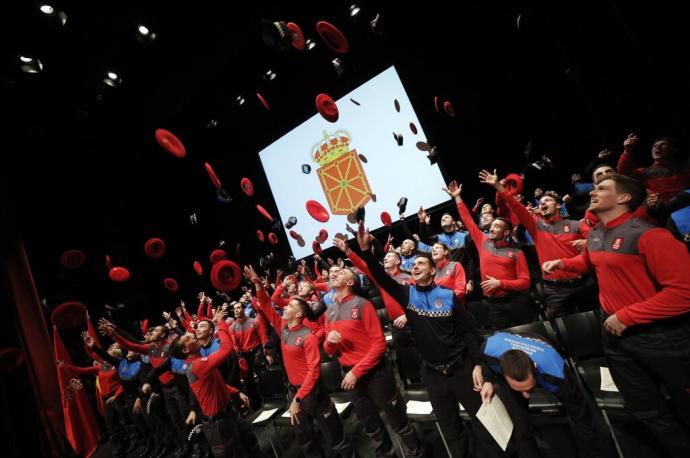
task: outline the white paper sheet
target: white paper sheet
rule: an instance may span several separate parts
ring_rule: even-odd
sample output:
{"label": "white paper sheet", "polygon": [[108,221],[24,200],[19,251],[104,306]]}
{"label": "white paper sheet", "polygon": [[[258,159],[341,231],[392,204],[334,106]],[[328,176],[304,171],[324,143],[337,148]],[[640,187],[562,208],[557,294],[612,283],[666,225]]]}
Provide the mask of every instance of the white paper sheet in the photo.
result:
{"label": "white paper sheet", "polygon": [[501,448],[505,451],[511,436],[513,429],[513,424],[504,405],[498,396],[494,396],[489,404],[483,403],[476,415],[477,417]]}
{"label": "white paper sheet", "polygon": [[350,402],[347,402],[343,403],[334,403],[338,414],[341,414],[350,404]]}
{"label": "white paper sheet", "polygon": [[422,415],[431,414],[433,411],[433,409],[430,402],[425,402],[409,400],[406,405],[408,414],[418,414]]}
{"label": "white paper sheet", "polygon": [[254,419],[252,423],[259,423],[263,421],[267,420],[279,409],[277,408],[273,408],[275,409],[271,409],[263,411],[256,419]]}
{"label": "white paper sheet", "polygon": [[619,392],[619,391],[613,380],[608,367],[600,367],[601,384],[600,388],[602,391],[615,392]]}

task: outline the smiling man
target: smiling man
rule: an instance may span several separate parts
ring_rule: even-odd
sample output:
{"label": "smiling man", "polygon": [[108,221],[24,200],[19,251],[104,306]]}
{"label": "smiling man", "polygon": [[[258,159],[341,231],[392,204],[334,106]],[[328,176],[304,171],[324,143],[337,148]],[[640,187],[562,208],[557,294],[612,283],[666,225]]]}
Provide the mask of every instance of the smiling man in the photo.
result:
{"label": "smiling man", "polygon": [[175,358],[185,360],[185,371],[192,391],[198,402],[203,414],[204,434],[208,441],[214,456],[230,456],[233,452],[240,456],[264,457],[254,436],[245,441],[240,433],[238,422],[239,415],[231,401],[232,396],[237,395],[245,406],[249,406],[249,399],[236,388],[226,385],[218,369],[233,351],[233,345],[225,319],[227,312],[224,305],[216,313],[215,320],[218,324],[218,333],[220,341],[220,348],[208,356],[202,356],[203,344],[192,333],[187,333],[174,339],[170,345],[170,355]]}
{"label": "smiling man", "polygon": [[659,388],[660,384],[664,385],[674,400],[674,407],[686,428],[690,426],[690,256],[682,243],[676,240],[671,233],[637,218],[632,213],[645,199],[645,190],[641,183],[628,177],[613,174],[600,177],[591,195],[590,211],[599,218],[600,224],[589,233],[585,252],[575,258],[546,261],[542,267],[545,273],[561,269],[583,273],[593,267],[599,280],[600,300],[604,317],[602,337],[605,355],[614,381],[624,398],[628,410],[646,426],[666,448],[669,456],[690,457],[690,443],[687,432],[670,410]]}
{"label": "smiling man", "polygon": [[355,457],[355,450],[344,435],[342,422],[332,402],[320,384],[320,365],[319,340],[304,323],[306,317],[313,318],[313,312],[309,303],[301,297],[292,297],[284,308],[282,317],[275,311],[259,277],[251,266],[245,266],[244,271],[249,280],[255,285],[258,307],[280,336],[282,356],[289,382],[289,394],[292,398],[289,409],[291,422],[301,449],[305,457],[323,457],[313,425],[316,420],[322,432],[329,437],[332,451],[342,458]]}
{"label": "smiling man", "polygon": [[[482,402],[491,402],[492,390],[491,383],[483,381],[478,335],[475,323],[452,290],[435,284],[436,266],[428,254],[420,254],[415,260],[412,270],[414,284],[400,285],[385,272],[369,249],[372,237],[360,224],[357,240],[364,259],[376,284],[388,292],[400,304],[406,304],[405,313],[419,352],[423,360],[423,379],[428,391],[429,399],[452,456],[461,457],[465,455],[458,404],[462,405],[472,419],[472,429],[486,456],[503,456],[500,449],[476,416]],[[520,451],[520,457],[539,456],[531,431],[522,430],[513,435],[513,443]],[[349,248],[341,243],[339,248],[348,254]]]}
{"label": "smiling man", "polygon": [[[560,216],[561,202],[551,194],[543,194],[538,201],[540,217],[536,217],[506,189],[499,179],[495,169],[493,174],[483,169],[479,174],[480,182],[494,187],[511,212],[527,230],[533,239],[540,262],[552,259],[577,256],[584,246],[586,233],[589,229],[583,221],[565,219]],[[544,293],[549,318],[554,318],[572,313],[579,309],[580,311],[589,310],[596,307],[596,284],[591,276],[582,273],[558,271],[543,275]]]}
{"label": "smiling man", "polygon": [[453,180],[445,190],[455,200],[461,219],[468,229],[477,247],[481,272],[484,279],[480,284],[484,296],[483,300],[468,304],[468,308],[477,316],[483,316],[487,310],[489,324],[496,329],[532,322],[536,315],[536,310],[527,292],[530,286],[530,275],[525,256],[521,250],[510,246],[508,241],[512,231],[511,221],[500,217],[493,220],[487,234],[483,233],[474,221],[470,212],[461,197],[461,187]]}

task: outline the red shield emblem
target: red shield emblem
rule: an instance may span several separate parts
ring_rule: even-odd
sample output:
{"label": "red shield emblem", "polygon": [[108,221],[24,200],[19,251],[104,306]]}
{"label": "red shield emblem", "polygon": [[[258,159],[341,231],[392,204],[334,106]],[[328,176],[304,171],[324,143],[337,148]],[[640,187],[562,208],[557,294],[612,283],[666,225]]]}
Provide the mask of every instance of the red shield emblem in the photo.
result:
{"label": "red shield emblem", "polygon": [[569,233],[570,231],[570,227],[568,225],[564,225],[563,230],[565,233]]}
{"label": "red shield emblem", "polygon": [[357,319],[359,316],[359,309],[357,308],[353,308],[351,311],[351,318],[353,319]]}
{"label": "red shield emblem", "polygon": [[297,346],[301,346],[303,341],[303,340],[301,336],[297,336],[295,340],[295,345]]}
{"label": "red shield emblem", "polygon": [[612,247],[615,250],[619,250],[621,247],[624,240],[624,238],[619,237],[614,240]]}
{"label": "red shield emblem", "polygon": [[514,257],[514,253],[512,251],[508,251],[507,254],[507,255],[509,258],[513,258]]}

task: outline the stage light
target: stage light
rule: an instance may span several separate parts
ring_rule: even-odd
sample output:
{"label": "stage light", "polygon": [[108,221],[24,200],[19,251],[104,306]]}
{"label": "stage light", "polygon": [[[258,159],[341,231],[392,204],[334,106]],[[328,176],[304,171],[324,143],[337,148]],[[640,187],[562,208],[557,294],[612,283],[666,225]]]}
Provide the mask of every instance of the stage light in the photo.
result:
{"label": "stage light", "polygon": [[156,39],[156,34],[147,26],[142,24],[138,26],[137,40],[142,43],[146,43],[151,42]]}
{"label": "stage light", "polygon": [[360,7],[356,4],[352,4],[349,8],[351,17],[354,17],[358,15],[360,11]]}
{"label": "stage light", "polygon": [[51,16],[56,13],[55,12],[54,8],[50,5],[44,4],[39,7],[40,11],[44,14],[48,16]]}
{"label": "stage light", "polygon": [[39,59],[21,55],[19,56],[20,64],[20,68],[22,72],[32,74],[36,74],[41,72],[43,68],[43,64]]}
{"label": "stage light", "polygon": [[276,78],[277,74],[271,70],[269,68],[269,70],[265,72],[262,76],[262,78],[266,81],[271,81]]}
{"label": "stage light", "polygon": [[108,71],[105,78],[101,81],[106,85],[114,88],[119,86],[122,82],[122,78],[116,73],[112,71]]}
{"label": "stage light", "polygon": [[309,39],[308,38],[305,42],[305,46],[306,50],[312,50],[316,45],[316,44],[313,40]]}

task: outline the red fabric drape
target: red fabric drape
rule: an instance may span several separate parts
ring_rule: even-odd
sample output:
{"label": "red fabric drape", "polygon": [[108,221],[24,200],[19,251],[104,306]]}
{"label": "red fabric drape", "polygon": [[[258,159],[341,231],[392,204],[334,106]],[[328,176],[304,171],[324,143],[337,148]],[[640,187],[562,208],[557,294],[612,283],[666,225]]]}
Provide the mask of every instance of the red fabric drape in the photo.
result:
{"label": "red fabric drape", "polygon": [[39,411],[45,437],[47,441],[45,453],[57,457],[64,456],[65,436],[60,397],[60,393],[57,388],[57,381],[51,341],[41,305],[37,295],[32,275],[23,244],[11,231],[8,238],[2,237],[2,256],[6,266],[2,283],[6,286],[15,309],[22,345],[26,358],[27,368]]}
{"label": "red fabric drape", "polygon": [[99,441],[99,430],[83,384],[78,374],[72,369],[68,367],[72,365],[71,358],[64,345],[57,329],[53,328],[55,359],[64,361],[64,366],[57,368],[58,382],[61,395],[65,430],[67,438],[75,452],[87,458],[91,457],[97,448]]}

